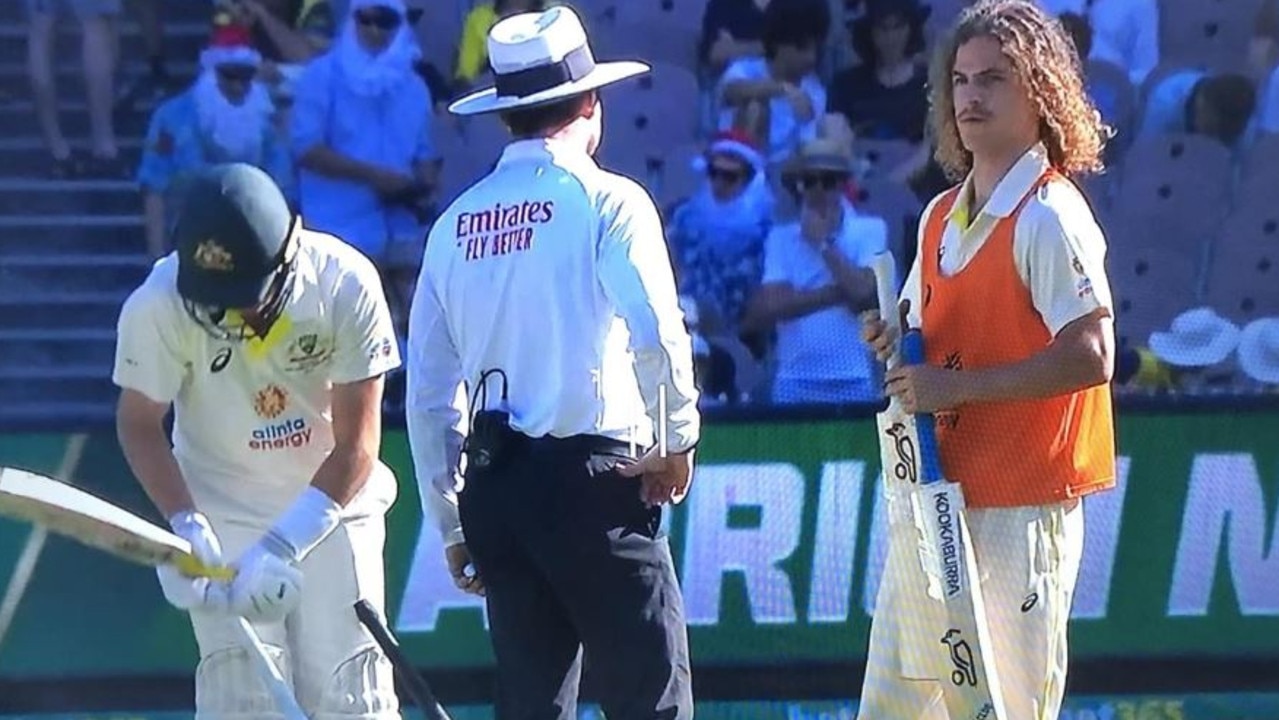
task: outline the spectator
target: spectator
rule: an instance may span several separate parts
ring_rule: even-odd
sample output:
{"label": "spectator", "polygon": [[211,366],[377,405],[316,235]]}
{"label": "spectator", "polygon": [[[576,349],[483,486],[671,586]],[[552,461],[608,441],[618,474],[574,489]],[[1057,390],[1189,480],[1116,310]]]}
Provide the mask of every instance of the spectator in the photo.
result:
{"label": "spectator", "polygon": [[1140,135],[1147,136],[1173,132],[1188,132],[1212,137],[1230,147],[1237,149],[1248,127],[1256,105],[1256,93],[1252,81],[1243,75],[1232,73],[1210,74],[1197,70],[1187,69],[1168,76],[1152,88],[1147,102]]}
{"label": "spectator", "polygon": [[858,138],[909,141],[916,144],[923,141],[928,110],[926,84],[928,68],[917,60],[925,50],[924,25],[932,10],[915,0],[870,0],[863,15],[853,22],[850,29],[853,48],[862,62],[838,73],[831,83],[831,111],[845,115]]}
{"label": "spectator", "polygon": [[491,0],[477,3],[466,16],[458,46],[458,51],[454,73],[454,92],[460,94],[471,88],[480,77],[488,72],[487,33],[497,21],[518,13],[540,11],[545,4],[543,0]]}
{"label": "spectator", "polygon": [[668,236],[677,268],[681,293],[691,296],[705,311],[704,325],[715,331],[735,329],[741,321],[746,302],[758,287],[762,270],[764,241],[770,229],[774,200],[766,179],[764,159],[750,137],[738,131],[727,131],[717,135],[709,145],[705,156],[697,160],[707,173],[697,192],[678,207],[672,215]]}
{"label": "spectator", "polygon": [[1195,391],[1222,385],[1229,381],[1231,373],[1223,364],[1238,347],[1240,340],[1240,328],[1208,307],[1198,307],[1184,312],[1174,318],[1168,331],[1151,332],[1148,345],[1155,358],[1172,368],[1171,384],[1179,390]]}
{"label": "spectator", "polygon": [[765,14],[772,0],[709,0],[703,14],[698,52],[699,61],[711,80],[717,79],[731,63],[739,59],[758,57],[764,54],[763,40],[765,21]]}
{"label": "spectator", "polygon": [[1251,322],[1242,329],[1238,345],[1238,360],[1240,368],[1246,377],[1262,385],[1265,391],[1279,391],[1279,317],[1265,317]]}
{"label": "spectator", "polygon": [[73,157],[72,148],[63,134],[59,117],[54,46],[57,17],[53,0],[26,0],[29,20],[28,47],[28,68],[36,111],[44,140],[52,158],[51,175],[64,178],[80,174],[104,177],[117,177],[126,170],[120,163],[112,116],[114,101],[114,75],[117,58],[117,24],[121,9],[120,0],[64,0],[64,4],[74,10],[81,27],[81,56],[90,124],[91,143],[90,156],[82,162]]}
{"label": "spectator", "polygon": [[435,184],[438,170],[431,142],[432,98],[415,65],[421,54],[413,34],[407,25],[404,0],[352,0],[350,13],[333,48],[308,64],[296,83],[293,113],[293,150],[299,169],[299,202],[313,229],[333,233],[377,261],[382,263],[391,242],[422,239],[420,212]]}
{"label": "spectator", "polygon": [[825,89],[815,72],[819,55],[829,31],[830,9],[826,0],[787,0],[770,3],[764,14],[765,22],[763,38],[764,56],[739,58],[729,66],[720,80],[717,95],[721,110],[718,127],[722,131],[737,127],[749,127],[757,138],[762,138],[768,162],[781,161],[790,156],[804,140],[815,138],[817,120],[826,113],[827,98]]}
{"label": "spectator", "polygon": [[1092,33],[1092,45],[1088,58],[1106,61],[1125,69],[1135,87],[1140,87],[1152,70],[1158,65],[1160,57],[1159,39],[1160,13],[1158,0],[1038,0],[1041,7],[1055,15],[1070,13],[1087,18]]}
{"label": "spectator", "polygon": [[861,338],[858,313],[876,306],[876,284],[870,267],[873,257],[887,249],[887,225],[882,218],[859,215],[843,193],[853,170],[852,137],[829,135],[805,143],[795,160],[801,203],[800,220],[775,227],[766,240],[762,285],[750,303],[744,329],[753,332],[777,327],[777,370],[773,386],[774,403],[837,403],[871,401],[881,397],[873,355]]}
{"label": "spectator", "polygon": [[155,258],[167,252],[166,230],[174,199],[192,172],[211,164],[243,162],[258,166],[269,173],[284,189],[293,186],[286,142],[273,121],[274,107],[266,87],[255,79],[262,57],[251,47],[248,29],[233,25],[217,25],[210,45],[200,56],[201,72],[190,88],[159,106],[150,121],[137,178],[143,191],[147,248]]}

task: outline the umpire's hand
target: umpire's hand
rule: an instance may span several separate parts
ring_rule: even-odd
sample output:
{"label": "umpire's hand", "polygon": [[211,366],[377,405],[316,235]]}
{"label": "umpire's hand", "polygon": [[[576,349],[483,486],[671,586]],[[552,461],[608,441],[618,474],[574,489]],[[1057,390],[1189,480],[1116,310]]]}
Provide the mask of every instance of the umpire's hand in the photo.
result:
{"label": "umpire's hand", "polygon": [[445,551],[448,568],[456,586],[464,592],[481,596],[485,595],[485,590],[478,572],[473,564],[466,544],[456,544],[447,547]]}
{"label": "umpire's hand", "polygon": [[683,453],[660,456],[658,447],[654,447],[636,462],[619,467],[617,472],[624,477],[641,477],[640,499],[650,505],[658,505],[666,503],[679,504],[687,493],[693,471],[695,450],[691,449]]}

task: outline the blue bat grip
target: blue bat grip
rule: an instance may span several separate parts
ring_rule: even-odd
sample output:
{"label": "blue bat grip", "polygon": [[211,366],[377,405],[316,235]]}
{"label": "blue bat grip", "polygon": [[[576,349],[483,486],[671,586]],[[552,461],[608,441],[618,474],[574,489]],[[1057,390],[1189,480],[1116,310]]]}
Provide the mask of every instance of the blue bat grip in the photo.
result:
{"label": "blue bat grip", "polygon": [[[916,430],[919,446],[920,483],[926,485],[941,481],[943,477],[940,466],[940,461],[935,434],[934,418],[931,413],[915,413]],[[902,359],[905,365],[924,364],[924,351],[922,333],[917,329],[910,329],[904,333],[901,342]]]}

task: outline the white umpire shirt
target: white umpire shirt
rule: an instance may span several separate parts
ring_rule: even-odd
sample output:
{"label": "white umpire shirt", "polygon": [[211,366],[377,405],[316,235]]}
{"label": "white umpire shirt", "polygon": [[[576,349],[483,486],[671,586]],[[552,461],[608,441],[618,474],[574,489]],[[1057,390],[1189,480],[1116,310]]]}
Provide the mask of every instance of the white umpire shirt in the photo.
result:
{"label": "white umpire shirt", "polygon": [[[439,218],[430,232],[412,306],[407,356],[407,425],[424,511],[449,545],[463,542],[455,495],[461,488],[461,447],[469,401],[483,370],[501,368],[509,380],[508,402],[514,428],[531,437],[594,434],[650,447],[663,427],[669,453],[691,448],[701,435],[690,340],[680,308],[660,217],[650,195],[634,180],[601,169],[587,153],[550,140],[534,139],[508,144],[492,172],[461,195]],[[491,375],[487,381],[489,409],[500,400],[501,378]],[[659,396],[665,392],[666,417],[659,417]]]}

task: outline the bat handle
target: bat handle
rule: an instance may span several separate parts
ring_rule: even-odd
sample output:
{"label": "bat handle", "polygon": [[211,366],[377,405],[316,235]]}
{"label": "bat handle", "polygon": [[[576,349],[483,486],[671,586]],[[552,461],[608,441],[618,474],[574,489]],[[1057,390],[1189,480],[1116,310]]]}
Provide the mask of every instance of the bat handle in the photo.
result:
{"label": "bat handle", "polygon": [[[919,445],[921,480],[922,484],[931,484],[942,480],[938,447],[935,432],[935,421],[932,413],[923,412],[915,414],[916,426],[916,433]],[[903,333],[901,344],[902,357],[905,365],[923,364],[925,360],[922,332],[916,328],[910,328]]]}

